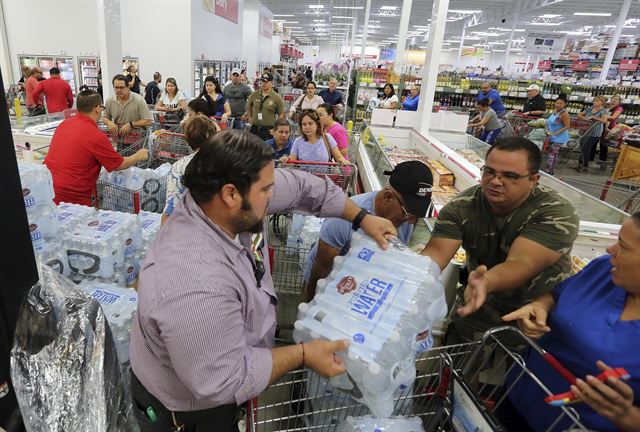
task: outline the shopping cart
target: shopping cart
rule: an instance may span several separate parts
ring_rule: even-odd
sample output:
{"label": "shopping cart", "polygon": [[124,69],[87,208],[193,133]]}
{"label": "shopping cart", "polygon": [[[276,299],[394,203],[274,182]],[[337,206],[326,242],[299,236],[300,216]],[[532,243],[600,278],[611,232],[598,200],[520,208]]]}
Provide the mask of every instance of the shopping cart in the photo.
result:
{"label": "shopping cart", "polygon": [[128,134],[124,135],[120,135],[112,133],[105,124],[100,123],[99,127],[107,136],[112,144],[119,153],[131,146],[135,146],[139,149],[144,147],[147,142],[149,134],[149,129],[145,128],[132,128]]}
{"label": "shopping cart", "polygon": [[[278,328],[277,339],[290,342],[292,338],[292,332],[297,313],[297,307],[300,301],[304,273],[312,246],[311,244],[299,242],[292,230],[292,221],[295,216],[291,213],[270,215],[269,228],[269,246],[273,254],[271,272],[275,290],[278,295],[278,311],[277,320]],[[277,169],[295,169],[307,171],[321,177],[326,176],[345,191],[354,190],[357,171],[355,165],[342,165],[334,163],[325,163],[296,161],[292,163],[279,164]]]}
{"label": "shopping cart", "polygon": [[162,130],[152,134],[149,143],[150,158],[155,159],[162,163],[167,162],[172,163],[194,152],[193,151],[187,142],[184,134]]}
{"label": "shopping cart", "polygon": [[[532,380],[546,395],[552,395],[548,388],[529,370],[522,356],[508,347],[502,340],[516,337],[525,346],[547,359],[553,358],[533,341],[525,337],[514,327],[500,327],[488,331],[480,341],[471,343],[436,347],[421,355],[415,362],[417,375],[414,384],[396,393],[394,415],[416,416],[422,419],[426,431],[453,431],[452,423],[461,415],[461,402],[467,403],[463,413],[474,415],[476,430],[504,430],[494,415],[520,380]],[[327,381],[308,371],[298,370],[289,373],[268,388],[258,397],[247,403],[246,432],[309,431],[332,432],[348,416],[360,416],[369,414],[368,408],[347,395],[335,390]],[[557,407],[558,415],[555,425],[563,421],[563,429],[587,431],[575,410],[569,407]],[[510,377],[509,383],[504,382],[506,375]]]}
{"label": "shopping cart", "polygon": [[528,137],[533,130],[541,128],[532,126],[531,123],[541,119],[541,117],[530,116],[526,116],[516,110],[503,116],[502,119],[504,121],[505,125],[501,136],[506,137],[510,137],[514,136],[521,137]]}
{"label": "shopping cart", "polygon": [[621,180],[616,180],[602,176],[563,176],[561,180],[587,194],[592,196],[613,206],[630,214],[640,211],[640,183]]}
{"label": "shopping cart", "polygon": [[582,142],[588,137],[592,135],[592,132],[599,127],[599,123],[574,117],[570,117],[569,140],[566,146],[564,146],[560,149],[559,162],[566,162],[569,160],[574,158],[579,159],[580,155]]}

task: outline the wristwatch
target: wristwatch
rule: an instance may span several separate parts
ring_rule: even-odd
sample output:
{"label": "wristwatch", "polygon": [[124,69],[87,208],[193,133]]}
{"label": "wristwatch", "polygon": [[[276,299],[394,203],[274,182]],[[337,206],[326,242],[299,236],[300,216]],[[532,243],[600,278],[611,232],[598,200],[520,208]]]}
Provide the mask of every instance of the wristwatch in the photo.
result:
{"label": "wristwatch", "polygon": [[355,232],[356,231],[360,228],[360,225],[362,221],[366,215],[370,214],[368,210],[361,208],[361,209],[354,219],[352,223],[352,228]]}

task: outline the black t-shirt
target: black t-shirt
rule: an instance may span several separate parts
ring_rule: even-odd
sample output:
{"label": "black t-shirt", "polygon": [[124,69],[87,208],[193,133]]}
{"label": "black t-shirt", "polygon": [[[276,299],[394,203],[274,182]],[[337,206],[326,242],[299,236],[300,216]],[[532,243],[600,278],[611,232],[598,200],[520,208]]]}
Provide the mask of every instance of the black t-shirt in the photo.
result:
{"label": "black t-shirt", "polygon": [[[534,97],[528,99],[525,103],[523,108],[523,112],[531,113],[531,111],[546,111],[546,102],[544,98],[540,93]],[[536,115],[530,114],[529,115],[540,117],[540,114]]]}
{"label": "black t-shirt", "polygon": [[136,93],[141,94],[140,82],[142,81],[140,79],[136,74],[133,78],[134,85],[133,86],[130,90]]}
{"label": "black t-shirt", "polygon": [[156,102],[158,95],[162,92],[155,81],[152,81],[147,84],[145,92],[145,101],[150,105],[154,105]]}

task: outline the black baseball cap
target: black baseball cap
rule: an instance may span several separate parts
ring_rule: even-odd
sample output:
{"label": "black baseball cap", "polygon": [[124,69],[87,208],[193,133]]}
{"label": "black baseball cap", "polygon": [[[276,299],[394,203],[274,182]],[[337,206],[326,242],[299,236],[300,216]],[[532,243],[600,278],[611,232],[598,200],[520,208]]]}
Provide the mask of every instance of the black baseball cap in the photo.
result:
{"label": "black baseball cap", "polygon": [[384,175],[390,175],[389,183],[395,190],[401,194],[409,213],[421,218],[425,217],[428,209],[431,203],[431,198],[433,183],[433,176],[431,171],[427,165],[419,161],[407,161],[396,165],[393,171],[385,171]]}
{"label": "black baseball cap", "polygon": [[261,79],[263,81],[273,81],[274,79],[272,74],[268,72],[266,72],[262,74]]}

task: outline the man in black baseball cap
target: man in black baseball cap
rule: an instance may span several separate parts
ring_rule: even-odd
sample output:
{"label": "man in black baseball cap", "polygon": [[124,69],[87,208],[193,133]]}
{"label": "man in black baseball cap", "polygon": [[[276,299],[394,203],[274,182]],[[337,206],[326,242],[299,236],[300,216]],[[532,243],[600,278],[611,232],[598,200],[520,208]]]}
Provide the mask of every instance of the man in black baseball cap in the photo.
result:
{"label": "man in black baseball cap", "polygon": [[247,104],[247,114],[252,125],[250,131],[264,140],[271,139],[271,131],[277,119],[284,118],[284,103],[282,99],[273,89],[273,75],[269,72],[264,72],[261,76],[261,89],[254,91],[248,99]]}
{"label": "man in black baseball cap", "polygon": [[334,258],[339,255],[344,255],[349,251],[352,233],[359,228],[359,221],[367,214],[372,214],[390,220],[398,230],[398,238],[407,245],[412,235],[414,226],[418,219],[425,217],[430,206],[433,177],[429,167],[419,161],[409,161],[398,164],[393,171],[384,172],[390,176],[389,184],[381,190],[362,194],[350,198],[363,209],[352,223],[333,218],[325,220],[321,228],[319,240],[311,250],[304,273],[305,284],[303,288],[302,301],[308,302],[313,298],[317,281],[325,277],[331,272]]}

